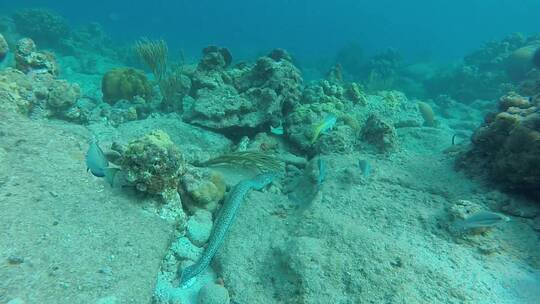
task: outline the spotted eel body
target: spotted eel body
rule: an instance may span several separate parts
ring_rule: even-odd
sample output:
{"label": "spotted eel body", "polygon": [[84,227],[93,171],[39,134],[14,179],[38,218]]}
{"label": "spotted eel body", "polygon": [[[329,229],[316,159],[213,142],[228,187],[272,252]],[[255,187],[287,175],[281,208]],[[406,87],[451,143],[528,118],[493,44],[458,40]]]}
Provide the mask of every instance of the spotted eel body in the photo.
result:
{"label": "spotted eel body", "polygon": [[185,268],[181,274],[180,285],[185,286],[187,282],[201,273],[206,269],[222,244],[240,206],[249,191],[253,189],[260,190],[271,183],[276,175],[269,173],[265,173],[259,175],[252,179],[245,180],[238,183],[231,191],[220,210],[212,231],[208,244],[203,253],[202,257],[194,264]]}

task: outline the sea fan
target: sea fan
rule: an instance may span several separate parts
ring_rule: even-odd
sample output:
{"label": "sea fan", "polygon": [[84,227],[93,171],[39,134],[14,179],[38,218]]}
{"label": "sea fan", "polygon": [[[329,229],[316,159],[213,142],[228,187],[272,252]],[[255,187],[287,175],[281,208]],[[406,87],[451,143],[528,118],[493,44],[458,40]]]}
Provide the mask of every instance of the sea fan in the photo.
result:
{"label": "sea fan", "polygon": [[156,78],[159,83],[166,75],[167,70],[168,50],[168,46],[164,40],[150,40],[147,38],[143,38],[135,43],[135,50],[145,64],[149,67]]}

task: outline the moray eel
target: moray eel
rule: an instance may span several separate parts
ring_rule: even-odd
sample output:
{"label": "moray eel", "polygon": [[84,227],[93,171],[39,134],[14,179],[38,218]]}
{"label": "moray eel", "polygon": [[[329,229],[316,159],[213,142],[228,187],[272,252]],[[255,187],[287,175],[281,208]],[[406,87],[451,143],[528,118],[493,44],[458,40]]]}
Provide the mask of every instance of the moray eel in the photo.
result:
{"label": "moray eel", "polygon": [[263,173],[252,179],[245,180],[238,183],[231,191],[220,210],[216,220],[208,243],[201,258],[194,264],[183,269],[180,279],[180,286],[187,286],[189,281],[201,273],[207,268],[223,242],[228,230],[232,223],[239,208],[249,191],[253,189],[260,190],[271,183],[276,176],[272,173]]}

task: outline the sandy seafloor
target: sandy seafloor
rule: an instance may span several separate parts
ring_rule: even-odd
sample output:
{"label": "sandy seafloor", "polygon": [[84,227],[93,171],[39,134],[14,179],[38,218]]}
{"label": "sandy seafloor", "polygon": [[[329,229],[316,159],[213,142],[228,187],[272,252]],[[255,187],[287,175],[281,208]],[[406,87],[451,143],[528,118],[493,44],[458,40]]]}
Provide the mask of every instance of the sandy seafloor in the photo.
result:
{"label": "sandy seafloor", "polygon": [[[299,206],[282,193],[287,180],[277,180],[269,189],[251,192],[246,199],[226,240],[212,266],[221,275],[234,303],[540,303],[540,250],[539,233],[533,229],[532,216],[540,213],[538,205],[523,198],[508,195],[454,170],[454,155],[444,152],[451,144],[453,122],[441,118],[439,127],[398,128],[399,148],[388,155],[363,152],[322,156],[328,163],[326,179],[317,197],[308,206]],[[155,199],[111,188],[103,181],[86,172],[84,156],[92,133],[99,135],[104,146],[115,140],[127,142],[155,129],[165,130],[180,150],[224,152],[232,143],[221,135],[180,122],[178,117],[155,115],[149,119],[125,123],[118,128],[96,123],[84,126],[51,120],[32,120],[14,113],[2,112],[0,116],[0,303],[59,303],[151,303],[158,276],[176,276],[176,269],[161,268],[168,249],[175,240],[174,225],[154,212]],[[449,232],[449,209],[460,200],[467,200],[496,211],[505,205],[526,210],[522,218],[509,214],[511,220],[483,234],[460,237]],[[86,91],[99,90],[99,78],[67,73],[64,78],[81,83]],[[357,167],[358,159],[368,159],[373,171],[366,178]],[[193,303],[187,292],[176,290],[183,301],[170,303]],[[470,108],[476,125],[482,121],[483,112]]]}

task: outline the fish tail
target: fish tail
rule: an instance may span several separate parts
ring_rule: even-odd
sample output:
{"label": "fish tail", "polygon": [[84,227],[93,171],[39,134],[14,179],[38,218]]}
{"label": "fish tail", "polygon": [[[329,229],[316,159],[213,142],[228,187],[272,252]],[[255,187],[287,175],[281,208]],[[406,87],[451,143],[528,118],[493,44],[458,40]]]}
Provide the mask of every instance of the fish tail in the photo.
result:
{"label": "fish tail", "polygon": [[119,168],[118,168],[109,167],[104,169],[104,177],[107,182],[112,186],[110,187],[114,187],[114,182],[116,175],[120,170]]}
{"label": "fish tail", "polygon": [[312,139],[310,143],[313,144],[314,144],[320,135],[322,129],[322,125],[318,126],[316,126],[313,130],[313,135]]}

